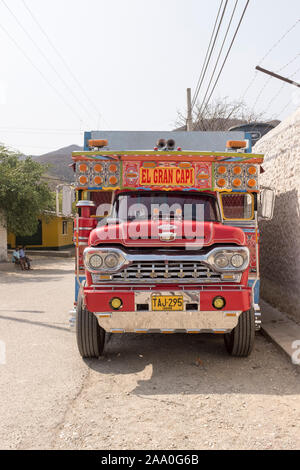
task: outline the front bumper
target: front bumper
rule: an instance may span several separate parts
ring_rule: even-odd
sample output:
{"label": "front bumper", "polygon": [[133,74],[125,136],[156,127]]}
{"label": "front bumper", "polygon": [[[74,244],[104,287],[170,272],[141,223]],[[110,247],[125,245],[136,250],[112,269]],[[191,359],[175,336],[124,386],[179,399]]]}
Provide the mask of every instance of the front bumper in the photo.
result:
{"label": "front bumper", "polygon": [[[210,288],[198,290],[191,289],[163,290],[159,289],[147,290],[127,290],[123,289],[105,290],[96,290],[90,287],[84,287],[85,302],[87,309],[95,314],[101,327],[110,332],[146,332],[161,332],[165,333],[180,332],[198,333],[203,332],[211,332],[222,333],[230,331],[237,325],[239,315],[243,312],[250,309],[251,301],[251,289],[247,288]],[[153,311],[151,300],[152,294],[166,296],[183,296],[184,307],[182,311]],[[212,305],[212,301],[217,296],[223,296],[226,302],[225,307],[221,310],[216,310]],[[121,299],[124,305],[118,310],[114,312],[110,306],[110,300],[115,296]]]}

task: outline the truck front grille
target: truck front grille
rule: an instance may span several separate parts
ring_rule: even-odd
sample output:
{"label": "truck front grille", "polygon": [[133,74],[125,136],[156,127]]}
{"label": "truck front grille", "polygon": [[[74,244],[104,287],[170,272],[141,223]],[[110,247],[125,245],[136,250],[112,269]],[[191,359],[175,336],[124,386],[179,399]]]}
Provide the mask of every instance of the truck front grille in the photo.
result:
{"label": "truck front grille", "polygon": [[[188,283],[195,282],[210,282],[210,283],[222,281],[221,274],[215,272],[208,267],[198,262],[192,263],[194,262],[161,261],[147,262],[134,262],[129,266],[123,270],[115,274],[111,275],[111,281],[126,282],[130,281],[135,283],[142,282],[149,282],[154,283],[158,281],[167,283],[172,282]],[[99,282],[99,276],[93,275],[94,282]]]}

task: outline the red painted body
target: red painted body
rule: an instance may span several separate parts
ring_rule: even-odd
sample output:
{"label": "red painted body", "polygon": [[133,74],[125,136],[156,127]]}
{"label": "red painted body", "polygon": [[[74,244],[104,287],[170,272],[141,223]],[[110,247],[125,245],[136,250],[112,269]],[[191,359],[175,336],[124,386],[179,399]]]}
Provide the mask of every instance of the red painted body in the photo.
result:
{"label": "red painted body", "polygon": [[[164,247],[164,244],[159,238],[160,227],[166,224],[164,221],[155,221],[148,220],[137,222],[125,222],[121,224],[110,224],[109,226],[99,227],[92,231],[89,238],[88,246],[96,246],[100,244],[119,244],[130,247]],[[235,244],[241,246],[246,246],[246,238],[244,232],[240,228],[222,225],[221,223],[212,222],[176,221],[171,221],[174,228],[172,231],[176,234],[176,239],[165,244],[166,248],[173,246],[178,247],[186,246],[188,242],[198,244],[196,245],[210,246],[216,244]],[[193,240],[193,234],[201,234]],[[132,235],[135,235],[140,238],[134,239]]]}

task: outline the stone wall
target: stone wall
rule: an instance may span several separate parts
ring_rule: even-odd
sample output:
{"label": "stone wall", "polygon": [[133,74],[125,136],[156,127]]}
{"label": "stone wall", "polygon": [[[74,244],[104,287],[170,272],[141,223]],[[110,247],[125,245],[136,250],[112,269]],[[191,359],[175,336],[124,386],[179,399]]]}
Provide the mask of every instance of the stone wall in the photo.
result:
{"label": "stone wall", "polygon": [[261,293],[264,298],[273,305],[300,320],[300,184],[300,107],[296,112],[260,140],[255,146],[253,152],[265,154],[265,161],[263,165],[265,172],[261,176],[261,184],[275,189],[276,195],[274,217],[272,221],[260,221],[261,239]]}
{"label": "stone wall", "polygon": [[0,213],[0,262],[7,261],[7,231],[5,226],[3,216],[2,218]]}

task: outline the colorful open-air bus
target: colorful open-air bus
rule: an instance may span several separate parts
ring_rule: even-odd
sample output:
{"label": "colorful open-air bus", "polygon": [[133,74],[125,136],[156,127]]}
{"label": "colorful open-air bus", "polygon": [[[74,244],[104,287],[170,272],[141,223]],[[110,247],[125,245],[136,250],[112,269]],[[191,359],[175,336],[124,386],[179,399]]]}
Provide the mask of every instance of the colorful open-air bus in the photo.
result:
{"label": "colorful open-air bus", "polygon": [[[273,191],[260,188],[259,177],[264,156],[252,154],[249,141],[239,132],[240,139],[226,142],[231,133],[176,132],[156,133],[145,132],[133,133],[110,132],[108,141],[100,138],[102,134],[86,132],[85,137],[85,150],[72,153],[73,165],[76,174],[77,212],[74,233],[76,252],[75,305],[70,322],[76,326],[77,341],[80,354],[84,357],[98,357],[103,353],[106,333],[212,333],[224,335],[226,349],[233,356],[248,356],[252,349],[256,330],[260,328],[259,285],[259,239],[258,218],[271,219],[275,200]],[[208,151],[199,150],[209,144]]]}

